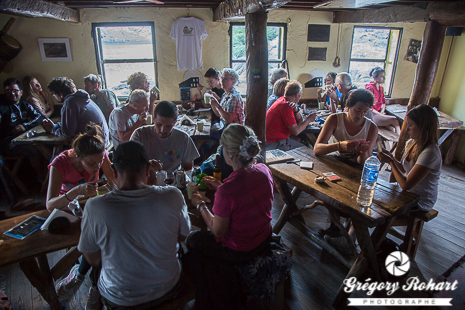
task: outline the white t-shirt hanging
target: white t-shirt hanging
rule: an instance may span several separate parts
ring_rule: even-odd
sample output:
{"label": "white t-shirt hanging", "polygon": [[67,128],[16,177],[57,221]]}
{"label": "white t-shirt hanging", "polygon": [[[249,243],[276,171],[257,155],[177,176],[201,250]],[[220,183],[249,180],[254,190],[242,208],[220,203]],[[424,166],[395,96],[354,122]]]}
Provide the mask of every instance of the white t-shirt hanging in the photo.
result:
{"label": "white t-shirt hanging", "polygon": [[177,69],[181,71],[187,70],[203,69],[202,52],[202,41],[208,36],[204,22],[204,21],[194,17],[182,17],[173,21],[170,36],[176,43]]}

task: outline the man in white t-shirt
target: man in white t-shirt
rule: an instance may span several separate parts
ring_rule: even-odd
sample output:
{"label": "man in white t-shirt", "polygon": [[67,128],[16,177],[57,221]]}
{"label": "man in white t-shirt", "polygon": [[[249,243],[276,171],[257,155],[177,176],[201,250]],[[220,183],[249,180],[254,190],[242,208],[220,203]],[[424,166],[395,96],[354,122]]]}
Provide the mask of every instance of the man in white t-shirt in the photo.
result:
{"label": "man in white t-shirt", "polygon": [[176,187],[168,186],[160,187],[146,185],[148,172],[151,168],[146,150],[142,144],[134,141],[120,143],[114,152],[112,167],[119,187],[108,194],[90,199],[86,204],[82,221],[82,231],[78,247],[90,264],[95,266],[101,263],[102,267],[98,285],[102,300],[108,309],[115,309],[121,307],[128,307],[140,309],[150,309],[176,295],[182,287],[181,264],[178,258],[178,242],[184,240],[190,231],[190,222],[183,194]]}
{"label": "man in white t-shirt", "polygon": [[101,77],[93,74],[90,74],[84,77],[85,87],[85,91],[89,94],[91,98],[98,106],[101,110],[108,124],[110,113],[117,107],[121,105],[116,95],[111,91],[107,89],[102,89],[102,84]]}
{"label": "man in white t-shirt", "polygon": [[192,139],[188,134],[181,130],[173,128],[176,122],[177,116],[177,108],[171,101],[162,101],[156,105],[154,113],[154,125],[150,126],[144,126],[136,130],[131,137],[131,140],[137,141],[143,144],[146,148],[150,159],[158,160],[163,165],[162,169],[168,172],[173,172],[182,167],[186,171],[191,170],[194,160],[200,156],[198,151]]}
{"label": "man in white t-shirt", "polygon": [[121,143],[129,140],[135,130],[146,124],[148,114],[149,98],[148,93],[143,90],[137,89],[132,92],[129,98],[129,103],[113,110],[111,114],[110,113],[109,126],[110,136],[113,142],[114,148],[115,148]]}

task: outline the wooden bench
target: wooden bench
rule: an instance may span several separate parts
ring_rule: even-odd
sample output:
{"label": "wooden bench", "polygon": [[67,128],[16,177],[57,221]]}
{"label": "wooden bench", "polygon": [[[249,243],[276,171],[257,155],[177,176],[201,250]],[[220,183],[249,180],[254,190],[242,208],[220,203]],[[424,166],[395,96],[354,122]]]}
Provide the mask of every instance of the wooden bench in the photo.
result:
{"label": "wooden bench", "polygon": [[408,215],[399,217],[399,221],[392,226],[407,226],[406,232],[404,236],[398,231],[391,228],[389,232],[392,235],[403,240],[403,242],[400,247],[401,251],[405,252],[411,260],[415,260],[416,253],[420,242],[423,226],[425,222],[428,222],[435,218],[438,214],[437,210],[433,209],[429,211],[416,211],[412,212]]}
{"label": "wooden bench", "polygon": [[[385,127],[378,127],[378,135],[382,142],[383,146],[387,149],[392,153],[396,147],[399,139],[399,135],[395,132],[389,130]],[[391,148],[389,150],[386,146],[386,142],[388,141],[393,143],[393,144]]]}

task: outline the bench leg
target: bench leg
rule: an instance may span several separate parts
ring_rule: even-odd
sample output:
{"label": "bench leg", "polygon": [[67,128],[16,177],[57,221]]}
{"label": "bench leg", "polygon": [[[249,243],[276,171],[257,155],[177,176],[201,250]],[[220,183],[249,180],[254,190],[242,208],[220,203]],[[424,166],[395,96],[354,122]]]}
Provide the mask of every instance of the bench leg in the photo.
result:
{"label": "bench leg", "polygon": [[417,218],[412,216],[408,220],[407,228],[402,245],[400,246],[401,250],[407,254],[411,260],[414,260],[418,246],[419,238],[421,235],[421,231],[423,226],[423,222]]}

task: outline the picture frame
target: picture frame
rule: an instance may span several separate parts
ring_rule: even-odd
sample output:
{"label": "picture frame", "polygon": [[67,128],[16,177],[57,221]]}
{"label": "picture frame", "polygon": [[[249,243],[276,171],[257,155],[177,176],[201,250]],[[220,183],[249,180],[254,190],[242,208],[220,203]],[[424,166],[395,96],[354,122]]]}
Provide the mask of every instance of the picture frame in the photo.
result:
{"label": "picture frame", "polygon": [[422,41],[413,39],[411,39],[409,43],[406,55],[404,59],[407,61],[413,62],[414,63],[418,63],[421,46]]}
{"label": "picture frame", "polygon": [[41,56],[43,62],[64,61],[72,61],[71,51],[70,46],[69,38],[38,38],[39,48]]}

